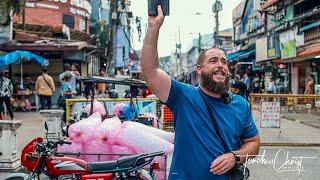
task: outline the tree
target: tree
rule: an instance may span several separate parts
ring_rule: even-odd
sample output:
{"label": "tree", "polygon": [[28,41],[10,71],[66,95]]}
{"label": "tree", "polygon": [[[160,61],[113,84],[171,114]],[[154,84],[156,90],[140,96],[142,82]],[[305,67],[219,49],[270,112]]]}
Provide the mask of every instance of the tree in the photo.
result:
{"label": "tree", "polygon": [[22,13],[24,7],[25,1],[26,0],[1,0],[0,3],[0,24],[3,25],[8,25],[10,22],[11,18],[10,17],[10,13],[12,9],[13,13],[14,14],[18,14],[18,15]]}
{"label": "tree", "polygon": [[100,47],[105,48],[109,39],[108,26],[106,22],[104,20],[98,21],[94,19],[90,19],[91,22],[90,33],[94,35],[94,37],[96,40],[97,45]]}

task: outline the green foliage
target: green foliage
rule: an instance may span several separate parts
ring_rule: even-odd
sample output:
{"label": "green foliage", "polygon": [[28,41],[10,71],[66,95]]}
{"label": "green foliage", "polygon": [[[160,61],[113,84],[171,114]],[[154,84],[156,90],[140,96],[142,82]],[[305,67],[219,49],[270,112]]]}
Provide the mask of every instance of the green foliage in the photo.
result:
{"label": "green foliage", "polygon": [[25,0],[1,0],[0,3],[0,24],[5,25],[9,24],[10,20],[10,11],[13,10],[13,14],[17,14],[20,15],[22,13],[25,2]]}
{"label": "green foliage", "polygon": [[96,19],[91,19],[90,22],[91,22],[90,33],[94,35],[94,37],[97,41],[97,45],[103,48],[107,47],[107,42],[109,39],[109,34],[108,29],[109,29],[107,24],[104,20],[100,21],[94,20]]}

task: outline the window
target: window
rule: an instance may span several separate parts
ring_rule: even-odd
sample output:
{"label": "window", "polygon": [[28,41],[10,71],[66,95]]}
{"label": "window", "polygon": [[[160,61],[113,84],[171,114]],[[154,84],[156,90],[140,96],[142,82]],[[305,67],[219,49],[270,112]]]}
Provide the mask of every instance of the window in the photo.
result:
{"label": "window", "polygon": [[69,27],[70,28],[74,29],[74,17],[70,15],[66,14],[63,14],[63,16],[62,23]]}
{"label": "window", "polygon": [[84,31],[85,33],[86,29],[86,20],[81,18],[80,17],[79,25],[79,29],[80,31]]}

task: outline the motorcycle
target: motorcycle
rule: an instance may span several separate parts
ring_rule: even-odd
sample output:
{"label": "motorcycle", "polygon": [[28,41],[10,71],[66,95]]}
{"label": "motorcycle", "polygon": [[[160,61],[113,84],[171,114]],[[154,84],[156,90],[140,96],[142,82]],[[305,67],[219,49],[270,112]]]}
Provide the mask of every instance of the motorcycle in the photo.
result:
{"label": "motorcycle", "polygon": [[[163,155],[166,153],[162,151],[146,154],[132,155],[120,158],[116,160],[100,162],[87,162],[79,158],[66,156],[63,154],[57,152],[58,145],[71,144],[71,143],[64,140],[52,141],[47,140],[45,143],[42,137],[37,137],[28,143],[23,149],[21,155],[21,164],[30,172],[29,174],[23,173],[13,173],[7,176],[4,180],[33,180],[40,179],[40,175],[44,174],[51,180],[125,180],[157,180],[152,170],[158,170],[160,165],[156,162],[152,164],[154,157]],[[151,164],[149,170],[145,170],[144,167],[149,164]],[[45,125],[47,130],[46,123]]]}

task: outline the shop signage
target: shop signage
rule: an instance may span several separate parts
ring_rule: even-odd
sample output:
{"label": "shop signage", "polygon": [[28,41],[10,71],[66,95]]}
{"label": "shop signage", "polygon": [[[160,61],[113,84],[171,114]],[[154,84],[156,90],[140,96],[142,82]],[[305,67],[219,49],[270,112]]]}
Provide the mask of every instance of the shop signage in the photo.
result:
{"label": "shop signage", "polygon": [[240,2],[240,4],[238,4],[236,8],[232,11],[232,17],[233,21],[241,17],[242,15],[244,4],[243,2]]}
{"label": "shop signage", "polygon": [[[91,7],[92,9],[90,2],[87,0],[69,0],[71,1],[65,0],[50,0],[48,1],[54,2],[68,4],[72,5],[70,6],[75,6],[75,7],[84,9],[89,13],[87,14],[91,14]],[[84,14],[83,12],[79,12],[79,16],[80,15],[81,15],[85,16],[82,14]],[[73,12],[71,13],[78,14],[73,11],[70,12]]]}
{"label": "shop signage", "polygon": [[261,128],[280,128],[280,102],[274,101],[262,101],[261,103],[262,107],[261,116]]}
{"label": "shop signage", "polygon": [[284,31],[286,32],[280,34],[279,37],[280,41],[280,45],[281,59],[285,59],[292,58],[296,57],[297,52],[296,51],[296,46],[295,31],[291,30],[287,31]]}
{"label": "shop signage", "polygon": [[256,40],[256,62],[263,61],[267,60],[268,59],[267,52],[267,38],[261,38]]}
{"label": "shop signage", "polygon": [[271,35],[267,37],[267,55],[268,59],[276,58],[277,57],[275,41],[275,35]]}

